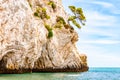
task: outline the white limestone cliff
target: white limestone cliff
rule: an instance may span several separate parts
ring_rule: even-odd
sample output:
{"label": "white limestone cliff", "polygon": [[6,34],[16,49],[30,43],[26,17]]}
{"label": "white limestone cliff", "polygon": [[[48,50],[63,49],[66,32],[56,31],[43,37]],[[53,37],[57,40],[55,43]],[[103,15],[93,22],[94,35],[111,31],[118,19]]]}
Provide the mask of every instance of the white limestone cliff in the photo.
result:
{"label": "white limestone cliff", "polygon": [[[61,29],[59,28],[53,28],[56,23],[57,16],[59,16],[63,17],[66,23],[67,23],[68,16],[64,10],[61,0],[52,0],[56,5],[56,7],[53,11],[53,8],[49,5],[47,4],[51,1],[49,0],[0,0],[0,73],[19,73],[35,71],[84,71],[88,70],[88,68],[86,59],[86,55],[80,54],[77,50],[75,43],[78,39],[78,34],[69,26],[68,28],[62,27]],[[35,12],[37,8],[38,7],[46,8],[46,12],[50,17],[50,19],[45,19],[47,18],[42,19],[34,15]],[[53,29],[53,37],[49,38],[47,37],[48,35],[48,31],[45,26],[45,24],[49,24]]]}

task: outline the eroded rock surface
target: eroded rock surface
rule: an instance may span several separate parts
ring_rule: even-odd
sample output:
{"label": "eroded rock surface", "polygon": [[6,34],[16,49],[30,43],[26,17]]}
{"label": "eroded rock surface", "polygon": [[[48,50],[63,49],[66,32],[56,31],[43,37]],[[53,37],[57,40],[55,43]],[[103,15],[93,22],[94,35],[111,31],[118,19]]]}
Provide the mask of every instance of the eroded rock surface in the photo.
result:
{"label": "eroded rock surface", "polygon": [[[53,32],[54,34],[52,38],[48,38],[48,31],[45,27],[45,24],[48,24],[53,27],[56,23],[57,16],[59,16],[63,17],[66,23],[67,23],[68,16],[64,10],[61,0],[51,0],[56,4],[56,8],[54,10],[49,4],[48,6],[49,0],[0,0],[0,73],[19,73],[37,71],[49,71],[53,72],[60,71],[86,71],[88,70],[86,58],[88,58],[84,55],[79,54],[75,45],[75,43],[78,39],[78,35],[71,27],[65,28],[66,27],[58,28],[53,28]],[[46,12],[50,17],[50,19],[45,19],[47,18],[42,19],[38,17],[35,16],[34,13],[38,7],[46,8]]]}

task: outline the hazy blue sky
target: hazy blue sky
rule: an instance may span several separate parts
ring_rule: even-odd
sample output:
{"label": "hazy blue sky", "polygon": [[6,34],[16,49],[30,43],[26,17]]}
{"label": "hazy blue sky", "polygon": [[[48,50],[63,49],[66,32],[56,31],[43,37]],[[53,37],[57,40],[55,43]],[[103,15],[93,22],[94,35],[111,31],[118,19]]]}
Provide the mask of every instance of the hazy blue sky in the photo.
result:
{"label": "hazy blue sky", "polygon": [[85,53],[88,57],[88,65],[91,67],[120,67],[120,0],[63,0],[63,3],[65,8],[68,13],[70,13],[70,10],[68,8],[69,5],[75,5],[77,7],[82,7],[84,12],[87,19],[86,26],[83,26],[81,30],[76,29],[79,34],[79,40],[77,44],[77,48],[78,47],[80,52],[83,53]]}

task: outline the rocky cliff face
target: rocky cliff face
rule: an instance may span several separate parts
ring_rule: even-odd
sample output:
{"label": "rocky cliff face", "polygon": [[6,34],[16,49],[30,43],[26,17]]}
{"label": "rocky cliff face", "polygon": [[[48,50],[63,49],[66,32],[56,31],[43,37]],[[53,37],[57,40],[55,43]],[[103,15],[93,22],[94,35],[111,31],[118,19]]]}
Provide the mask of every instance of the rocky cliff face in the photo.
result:
{"label": "rocky cliff face", "polygon": [[[58,16],[64,18],[65,23],[67,24],[67,21],[68,17],[62,5],[62,1],[60,0],[51,0],[53,1],[47,0],[0,0],[0,73],[19,73],[37,71],[84,71],[88,70],[87,64],[86,61],[86,56],[82,54],[79,54],[75,45],[75,43],[78,39],[78,36],[76,32],[69,26],[65,27],[65,25],[61,24],[58,25]],[[53,33],[53,37],[48,38],[49,32],[49,30],[45,27],[46,23],[49,27],[50,25]],[[60,28],[56,27],[55,27],[57,23],[58,26],[61,25]],[[51,4],[47,4],[50,3],[51,1]]]}

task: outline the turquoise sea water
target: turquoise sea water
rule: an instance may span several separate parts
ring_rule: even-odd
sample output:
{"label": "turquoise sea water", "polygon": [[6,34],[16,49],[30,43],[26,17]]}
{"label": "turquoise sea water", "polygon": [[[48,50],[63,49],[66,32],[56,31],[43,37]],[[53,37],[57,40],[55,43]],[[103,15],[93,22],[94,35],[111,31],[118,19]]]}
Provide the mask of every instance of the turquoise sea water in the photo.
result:
{"label": "turquoise sea water", "polygon": [[34,73],[18,74],[0,74],[0,80],[120,80],[120,68],[90,68],[88,72],[78,73],[79,72],[75,73],[77,72],[73,73]]}

